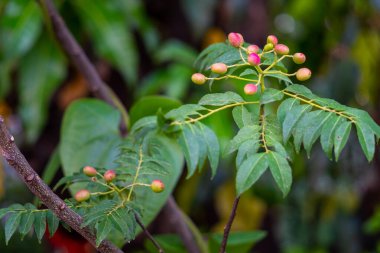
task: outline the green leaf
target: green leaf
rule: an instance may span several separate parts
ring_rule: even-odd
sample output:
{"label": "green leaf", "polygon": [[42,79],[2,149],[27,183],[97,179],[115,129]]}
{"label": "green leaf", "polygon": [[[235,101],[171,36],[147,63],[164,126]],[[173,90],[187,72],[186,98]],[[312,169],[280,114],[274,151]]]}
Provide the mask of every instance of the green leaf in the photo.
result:
{"label": "green leaf", "polygon": [[251,68],[248,68],[246,69],[238,76],[242,77],[250,75],[254,76],[258,76],[257,70],[256,72],[255,70]]}
{"label": "green leaf", "polygon": [[11,238],[15,232],[20,223],[22,214],[21,212],[15,212],[11,214],[5,224],[5,235],[6,245],[8,245],[8,243]]}
{"label": "green leaf", "polygon": [[311,149],[314,143],[318,138],[321,133],[322,129],[322,127],[325,123],[333,114],[331,113],[324,112],[324,111],[320,113],[316,111],[309,113],[317,116],[311,118],[314,120],[310,121],[307,127],[303,136],[303,139],[304,147],[309,157]]}
{"label": "green leaf", "polygon": [[51,210],[48,210],[46,216],[48,226],[50,237],[52,237],[55,233],[57,230],[59,226],[59,220]]}
{"label": "green leaf", "polygon": [[270,152],[266,154],[266,158],[268,162],[268,164],[272,174],[275,181],[281,190],[283,194],[284,198],[287,195],[290,189],[292,182],[292,175],[291,168],[289,165],[288,161],[283,156],[276,152]]}
{"label": "green leaf", "polygon": [[138,52],[133,34],[132,25],[127,23],[122,9],[117,2],[113,2],[98,0],[82,0],[72,2],[82,22],[85,26],[90,34],[92,43],[93,42],[98,54],[105,58],[122,73],[124,78],[128,81],[128,84],[135,84],[137,79],[138,63]]}
{"label": "green leaf", "polygon": [[201,131],[202,131],[203,135],[204,136],[202,136],[207,148],[207,156],[210,163],[210,165],[212,172],[212,178],[215,176],[219,161],[219,156],[220,152],[219,143],[217,138],[215,134],[210,128],[205,125],[201,123],[198,123]]}
{"label": "green leaf", "polygon": [[336,130],[334,134],[334,146],[335,160],[338,161],[339,156],[341,152],[346,144],[351,130],[352,125],[350,121],[345,121],[347,122],[342,123]]}
{"label": "green leaf", "polygon": [[98,247],[100,244],[107,236],[113,228],[113,227],[110,222],[107,218],[105,218],[97,224],[96,229],[96,246]]}
{"label": "green leaf", "polygon": [[332,151],[334,143],[334,138],[335,130],[345,121],[342,118],[334,115],[332,115],[324,125],[323,125],[321,133],[321,144],[322,148],[330,160],[332,159]]}
{"label": "green leaf", "polygon": [[355,124],[359,141],[363,151],[368,161],[371,161],[373,158],[375,150],[375,139],[374,134],[372,130],[366,123],[362,122],[356,122]]}
{"label": "green leaf", "polygon": [[34,229],[39,242],[41,242],[42,239],[46,229],[46,212],[44,211],[40,211],[33,214],[35,215],[34,224]]}
{"label": "green leaf", "polygon": [[174,109],[166,113],[165,117],[169,119],[183,120],[190,116],[197,115],[199,114],[198,111],[208,110],[204,107],[197,104],[185,104],[176,109]]}
{"label": "green leaf", "polygon": [[260,104],[267,104],[276,101],[281,100],[283,97],[284,96],[281,90],[279,90],[271,88],[266,88],[263,93],[260,99]]}
{"label": "green leaf", "polygon": [[242,128],[241,128],[231,141],[228,144],[224,152],[224,155],[227,155],[237,150],[242,143],[249,140],[253,142],[258,142],[259,140],[258,141],[260,134],[260,127],[257,125],[249,125]]}
{"label": "green leaf", "polygon": [[233,108],[232,113],[233,117],[235,122],[239,128],[243,128],[244,126],[251,125],[254,123],[252,115],[245,106],[241,105],[242,106],[237,106]]}
{"label": "green leaf", "polygon": [[221,93],[216,93],[208,94],[204,96],[199,100],[198,104],[200,105],[217,106],[221,106],[231,104],[241,103],[244,102],[243,98],[239,95],[236,93],[228,91],[229,92]]}
{"label": "green leaf", "polygon": [[292,133],[294,128],[304,114],[304,113],[308,112],[313,108],[309,105],[298,105],[300,106],[295,106],[291,108],[291,109],[286,115],[285,119],[284,119],[282,128],[283,130],[283,136],[284,142],[287,142]]}
{"label": "green leaf", "polygon": [[293,83],[289,77],[281,74],[271,73],[273,74],[265,74],[266,77],[272,77],[282,81],[284,81],[284,82],[286,85],[293,84]]}
{"label": "green leaf", "polygon": [[365,111],[354,108],[349,108],[346,110],[350,113],[348,114],[354,115],[357,119],[358,121],[363,122],[369,126],[376,135],[378,139],[379,137],[380,139],[380,126],[375,123],[375,122],[367,112]]}
{"label": "green leaf", "polygon": [[285,100],[279,105],[279,106],[277,110],[277,117],[280,124],[283,124],[283,122],[288,112],[292,110],[292,108],[299,105],[300,104],[299,100],[297,100],[293,98],[289,98]]}
{"label": "green leaf", "polygon": [[20,226],[19,227],[19,231],[22,237],[24,237],[31,229],[34,222],[35,217],[33,212],[31,212],[31,210],[26,211],[28,212],[23,212],[21,218]]}
{"label": "green leaf", "polygon": [[22,120],[25,126],[27,142],[31,143],[35,142],[39,135],[45,125],[49,110],[49,104],[52,96],[61,83],[66,74],[66,68],[63,56],[55,43],[51,40],[50,36],[43,36],[23,58],[20,65],[18,89],[20,96],[20,103],[19,112]]}
{"label": "green leaf", "polygon": [[[231,232],[228,239],[228,243],[226,248],[226,252],[237,253],[246,253],[251,252],[252,247],[259,241],[263,239],[266,235],[266,232],[262,231],[247,231],[245,232]],[[212,234],[209,238],[209,244],[210,252],[218,252],[221,243],[223,238],[223,234]]]}
{"label": "green leaf", "polygon": [[0,211],[0,219],[1,219],[9,212],[9,208],[1,208]]}
{"label": "green leaf", "polygon": [[247,159],[239,166],[236,177],[236,184],[237,194],[240,195],[251,187],[261,176],[265,171],[267,169],[268,165],[266,154],[267,153],[259,153],[252,156],[251,156]]}
{"label": "green leaf", "polygon": [[236,167],[240,167],[242,162],[248,157],[255,155],[260,147],[260,141],[258,140],[256,141],[248,140],[244,142],[239,146],[238,151],[236,157]]}
{"label": "green leaf", "polygon": [[311,96],[309,95],[313,95],[313,94],[310,89],[306,88],[304,85],[294,84],[289,86],[284,90],[304,96],[308,98]]}
{"label": "green leaf", "polygon": [[172,61],[184,64],[184,65],[191,66],[194,62],[195,59],[197,55],[197,52],[186,44],[178,40],[169,40],[163,44],[157,49],[155,49],[154,59],[158,62],[161,63]]}
{"label": "green leaf", "polygon": [[191,125],[186,125],[182,127],[182,131],[179,138],[179,144],[184,154],[187,163],[188,173],[187,178],[191,177],[194,173],[196,169],[199,158],[199,145],[197,141],[196,137],[194,137],[194,130],[193,130]]}

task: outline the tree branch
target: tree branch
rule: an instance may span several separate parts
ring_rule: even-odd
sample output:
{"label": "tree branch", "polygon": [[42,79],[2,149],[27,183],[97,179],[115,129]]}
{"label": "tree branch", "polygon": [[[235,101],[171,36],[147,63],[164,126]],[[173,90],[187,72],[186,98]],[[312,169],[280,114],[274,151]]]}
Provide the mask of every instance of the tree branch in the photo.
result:
{"label": "tree branch", "polygon": [[240,198],[240,196],[238,197],[236,197],[234,201],[232,210],[228,221],[224,229],[224,233],[223,238],[220,249],[219,253],[225,253],[226,251],[226,249],[228,238],[232,224],[236,214],[236,212]]}
{"label": "tree branch", "polygon": [[148,238],[154,245],[157,249],[158,249],[159,253],[164,253],[164,251],[159,244],[150,233],[146,228],[137,213],[135,213],[135,218],[138,224],[142,229]]}
{"label": "tree branch", "polygon": [[[14,138],[8,131],[2,117],[0,117],[0,147],[2,156],[6,159],[10,166],[14,168],[20,177],[35,196],[37,196],[49,209],[53,211],[58,218],[63,221],[89,241],[96,248],[96,236],[87,228],[81,228],[82,220],[81,216],[76,213],[67,206],[64,201],[57,196],[43,181],[30,165],[15,144]],[[103,253],[122,253],[122,251],[110,242],[105,240],[100,245],[97,249]]]}

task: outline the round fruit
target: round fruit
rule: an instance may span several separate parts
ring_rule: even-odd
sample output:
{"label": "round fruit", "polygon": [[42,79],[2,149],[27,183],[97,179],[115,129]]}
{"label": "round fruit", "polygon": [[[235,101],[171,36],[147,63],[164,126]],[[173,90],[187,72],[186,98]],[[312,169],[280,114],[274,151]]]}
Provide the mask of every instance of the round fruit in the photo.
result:
{"label": "round fruit", "polygon": [[239,33],[229,33],[228,36],[228,40],[230,44],[234,47],[238,48],[243,45],[244,41],[244,40],[243,36]]}
{"label": "round fruit", "polygon": [[97,174],[97,170],[94,167],[90,166],[85,166],[83,169],[83,173],[87,176],[92,177],[96,175]]}
{"label": "round fruit", "polygon": [[267,43],[272,43],[270,44],[276,45],[278,44],[278,40],[276,36],[274,35],[269,35],[267,38]]}
{"label": "round fruit", "polygon": [[311,76],[311,74],[312,74],[310,69],[306,68],[303,68],[299,69],[296,73],[296,78],[300,81],[304,81],[308,80]]}
{"label": "round fruit", "polygon": [[88,190],[84,189],[83,189],[81,190],[80,190],[76,193],[74,197],[77,202],[82,202],[88,200],[90,197],[90,192]]}
{"label": "round fruit", "polygon": [[104,174],[103,176],[104,180],[108,183],[112,182],[115,179],[116,175],[116,174],[114,170],[107,170]]}
{"label": "round fruit", "polygon": [[260,59],[259,55],[255,53],[251,53],[250,55],[249,53],[247,60],[250,65],[257,66],[259,65],[261,60]]}
{"label": "round fruit", "polygon": [[282,44],[277,44],[274,49],[274,51],[278,54],[283,55],[287,55],[289,53],[289,49],[286,45]]}
{"label": "round fruit", "polygon": [[223,74],[227,72],[227,68],[228,69],[226,64],[222,63],[214,63],[213,65],[212,63],[211,70],[212,72],[218,74]]}
{"label": "round fruit", "polygon": [[153,180],[151,184],[151,188],[153,192],[158,193],[162,192],[163,191],[165,187],[164,183],[160,180],[156,179],[157,180]]}
{"label": "round fruit", "polygon": [[293,61],[297,64],[303,64],[306,60],[306,56],[302,53],[295,53],[293,56]]}
{"label": "round fruit", "polygon": [[205,83],[206,82],[206,78],[203,74],[199,73],[194,73],[196,74],[193,74],[191,78],[192,82],[198,85],[201,85]]}
{"label": "round fruit", "polygon": [[244,93],[247,95],[252,95],[256,93],[257,93],[258,88],[257,85],[253,84],[246,84],[244,88]]}
{"label": "round fruit", "polygon": [[247,48],[248,53],[259,53],[260,49],[259,46],[255,45],[249,45]]}

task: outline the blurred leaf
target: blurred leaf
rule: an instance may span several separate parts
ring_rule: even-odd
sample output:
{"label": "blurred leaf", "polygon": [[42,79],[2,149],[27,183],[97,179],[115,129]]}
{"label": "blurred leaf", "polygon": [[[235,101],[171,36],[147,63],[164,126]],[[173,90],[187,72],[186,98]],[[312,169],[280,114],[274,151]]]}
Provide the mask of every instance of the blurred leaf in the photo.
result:
{"label": "blurred leaf", "polygon": [[21,212],[14,212],[16,213],[12,213],[5,223],[5,235],[6,243],[7,245],[12,236],[15,232],[20,223],[21,219]]}
{"label": "blurred leaf", "polygon": [[49,108],[49,102],[54,92],[60,84],[66,74],[65,64],[62,56],[56,45],[51,40],[49,36],[43,36],[36,44],[31,51],[27,53],[21,62],[20,67],[19,81],[20,103],[19,111],[25,127],[27,141],[31,143],[35,142],[39,135],[45,124]]}
{"label": "blurred leaf", "polygon": [[187,178],[191,177],[194,173],[198,164],[200,152],[199,144],[197,141],[196,135],[192,125],[185,124],[182,128],[181,134],[178,140],[180,146],[182,150],[186,160],[187,166],[188,171]]}
{"label": "blurred leaf", "polygon": [[198,103],[200,105],[216,106],[220,106],[244,102],[243,98],[239,95],[233,92],[228,91],[224,93],[215,93],[207,94],[200,99]]}
{"label": "blurred leaf", "polygon": [[283,98],[283,93],[279,90],[271,88],[266,88],[263,93],[260,99],[260,103],[263,104],[265,104],[280,100]]}
{"label": "blurred leaf", "polygon": [[[187,251],[183,244],[182,240],[181,239],[178,235],[174,234],[166,234],[162,235],[158,235],[154,236],[155,239],[163,249],[164,249],[165,253],[186,253]],[[145,240],[144,245],[146,249],[150,253],[156,253],[157,249],[150,240]]]}
{"label": "blurred leaf", "polygon": [[41,242],[41,240],[45,232],[46,228],[46,212],[37,212],[35,215],[34,227],[35,233],[37,237],[39,242]]}
{"label": "blurred leaf", "polygon": [[177,63],[181,63],[188,66],[192,66],[192,65],[195,60],[197,55],[194,49],[193,49],[187,45],[179,41],[175,40],[171,40],[166,42],[157,49],[156,50],[154,55],[154,59],[160,63],[166,62],[169,61],[173,61]]}
{"label": "blurred leaf", "polygon": [[48,210],[46,216],[46,218],[48,226],[50,237],[52,237],[55,233],[57,230],[59,226],[60,221],[59,220],[54,213],[50,210]]}
{"label": "blurred leaf", "polygon": [[[257,242],[261,240],[266,236],[266,232],[260,231],[252,231],[248,232],[231,232],[229,236],[227,245],[226,252],[237,253],[246,253],[250,252],[250,250]],[[223,237],[222,234],[212,234],[209,238],[209,246],[210,252],[218,252]]]}

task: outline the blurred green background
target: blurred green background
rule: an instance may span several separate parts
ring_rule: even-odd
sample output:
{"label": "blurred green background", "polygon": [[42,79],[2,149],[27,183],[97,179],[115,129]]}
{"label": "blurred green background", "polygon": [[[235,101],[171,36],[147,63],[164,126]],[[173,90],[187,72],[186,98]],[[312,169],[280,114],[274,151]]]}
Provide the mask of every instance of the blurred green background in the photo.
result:
{"label": "blurred green background", "polygon": [[[193,62],[198,53],[209,44],[222,41],[229,32],[241,32],[246,41],[263,46],[268,34],[274,34],[294,52],[304,52],[307,56],[306,66],[314,72],[312,78],[306,85],[319,95],[335,99],[342,103],[367,110],[376,121],[380,121],[380,0],[183,0],[179,1],[95,0],[62,1],[55,1],[68,26],[83,47],[103,78],[116,92],[131,112],[132,122],[141,112],[133,109],[133,104],[146,95],[164,95],[186,103],[197,101],[209,88],[191,85],[190,76],[194,71]],[[302,154],[298,156],[293,165],[294,184],[288,197],[284,200],[269,175],[265,175],[249,192],[243,195],[233,227],[235,231],[265,230],[268,234],[251,249],[252,243],[239,252],[257,252],[312,253],[337,252],[353,253],[362,252],[380,252],[380,159],[378,149],[372,164],[367,163],[356,138],[352,136],[338,163],[329,162],[319,146],[315,147],[309,160]],[[66,107],[74,100],[91,95],[83,78],[62,52],[45,23],[45,18],[35,1],[15,0],[0,0],[0,114],[4,116],[20,147],[32,165],[41,175],[59,166],[59,162],[50,159],[58,144],[61,120]],[[232,157],[226,157],[221,163],[217,176],[210,183],[210,172],[206,170],[189,180],[181,179],[174,193],[179,205],[193,220],[205,234],[222,231],[228,217],[234,197],[234,181],[235,169]],[[39,245],[34,237],[26,237],[21,244],[18,238],[13,238],[7,248],[4,244],[3,231],[0,232],[0,252],[50,252],[66,245],[72,245],[68,252],[91,252],[91,248],[63,230],[58,236]],[[31,201],[32,196],[6,163],[0,166],[0,207],[13,203]],[[229,113],[220,113],[207,122],[218,135],[222,146],[233,136],[236,130]],[[214,84],[212,91],[235,90],[241,94],[243,83],[226,81]],[[171,233],[160,217],[149,227],[153,233]],[[142,237],[125,247],[130,252],[146,252]],[[59,171],[45,176],[54,182],[63,174]],[[160,107],[158,100],[149,105]],[[162,239],[174,243],[176,238]]]}

